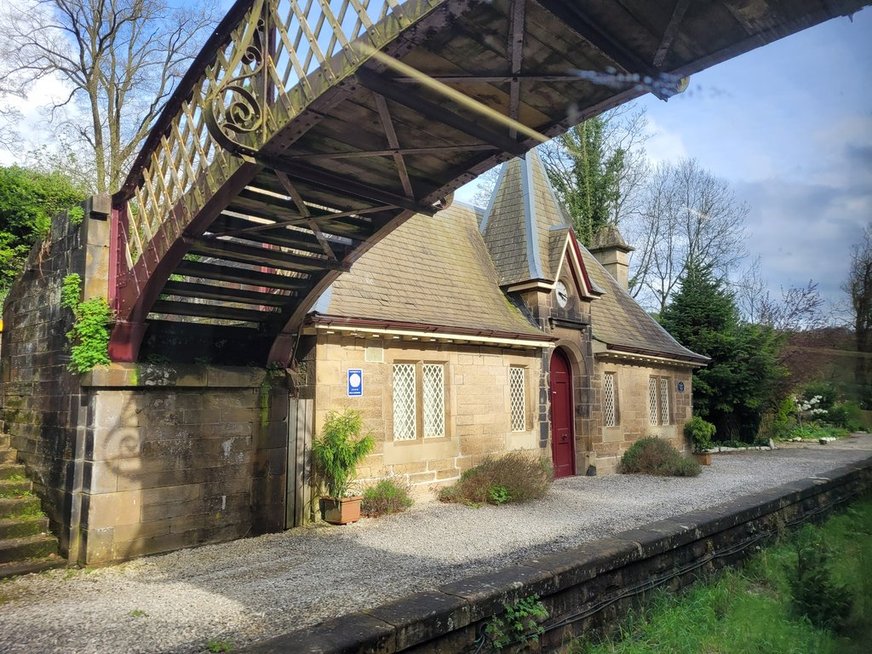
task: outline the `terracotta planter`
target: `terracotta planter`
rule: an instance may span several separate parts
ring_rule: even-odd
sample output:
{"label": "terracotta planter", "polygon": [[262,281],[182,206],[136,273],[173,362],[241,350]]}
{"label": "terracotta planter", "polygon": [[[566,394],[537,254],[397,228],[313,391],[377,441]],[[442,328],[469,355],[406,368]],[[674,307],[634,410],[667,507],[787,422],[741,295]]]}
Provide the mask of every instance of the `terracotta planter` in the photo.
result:
{"label": "terracotta planter", "polygon": [[320,498],[320,508],[322,519],[331,524],[341,525],[355,522],[360,519],[360,509],[362,498],[361,496],[356,496],[339,499],[327,497]]}
{"label": "terracotta planter", "polygon": [[696,458],[697,462],[703,465],[712,465],[712,454],[708,452],[702,453],[694,453],[694,457]]}

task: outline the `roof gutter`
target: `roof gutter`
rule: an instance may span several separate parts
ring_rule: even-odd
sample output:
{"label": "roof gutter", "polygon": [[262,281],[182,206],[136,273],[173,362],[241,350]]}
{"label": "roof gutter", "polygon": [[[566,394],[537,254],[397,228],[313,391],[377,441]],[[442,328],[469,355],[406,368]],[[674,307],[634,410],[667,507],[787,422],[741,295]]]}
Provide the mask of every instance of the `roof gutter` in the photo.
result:
{"label": "roof gutter", "polygon": [[531,348],[552,348],[557,338],[547,334],[531,334],[481,329],[457,327],[418,323],[359,318],[350,318],[312,313],[308,318],[306,324],[320,330],[331,329],[337,331],[396,336],[419,340],[423,338],[445,341],[468,341],[489,344]]}
{"label": "roof gutter", "polygon": [[636,348],[629,346],[620,346],[612,345],[596,339],[593,340],[605,347],[605,349],[600,349],[594,346],[594,355],[600,357],[615,357],[634,358],[647,361],[666,363],[691,367],[704,367],[712,359],[701,355],[691,356],[687,356],[658,353],[640,348]]}

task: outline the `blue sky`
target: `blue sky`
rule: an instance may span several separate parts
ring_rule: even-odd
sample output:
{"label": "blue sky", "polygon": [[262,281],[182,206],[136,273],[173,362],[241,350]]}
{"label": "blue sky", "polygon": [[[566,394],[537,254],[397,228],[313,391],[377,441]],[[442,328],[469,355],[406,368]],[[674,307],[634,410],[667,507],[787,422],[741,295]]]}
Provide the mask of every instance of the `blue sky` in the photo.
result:
{"label": "blue sky", "polygon": [[714,174],[729,181],[737,196],[750,204],[748,249],[752,258],[760,255],[763,274],[773,291],[815,280],[826,299],[837,307],[845,301],[839,286],[847,275],[850,244],[859,241],[864,224],[872,219],[872,7],[855,14],[853,22],[846,18],[835,19],[746,54],[693,76],[687,92],[664,103],[649,95],[638,102],[646,108],[652,134],[646,150],[655,162],[693,157]]}
{"label": "blue sky", "polygon": [[761,257],[762,269],[772,288],[802,284],[813,278],[826,298],[836,304],[844,301],[839,286],[847,275],[850,245],[860,240],[863,226],[872,219],[872,9],[868,8],[855,15],[852,23],[848,18],[835,19],[694,75],[687,93],[665,103],[649,97],[641,101],[657,132],[649,148],[656,158],[696,157],[704,167],[731,183],[737,195],[751,205],[749,251]]}

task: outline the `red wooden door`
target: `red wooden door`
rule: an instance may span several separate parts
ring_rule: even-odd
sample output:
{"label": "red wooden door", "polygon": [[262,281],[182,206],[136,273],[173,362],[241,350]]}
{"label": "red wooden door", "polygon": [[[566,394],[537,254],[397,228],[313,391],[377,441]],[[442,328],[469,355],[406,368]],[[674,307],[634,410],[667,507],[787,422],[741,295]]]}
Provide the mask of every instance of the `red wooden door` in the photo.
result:
{"label": "red wooden door", "polygon": [[571,368],[568,359],[557,349],[551,358],[550,373],[552,440],[552,454],[555,478],[573,475],[575,471],[572,388]]}

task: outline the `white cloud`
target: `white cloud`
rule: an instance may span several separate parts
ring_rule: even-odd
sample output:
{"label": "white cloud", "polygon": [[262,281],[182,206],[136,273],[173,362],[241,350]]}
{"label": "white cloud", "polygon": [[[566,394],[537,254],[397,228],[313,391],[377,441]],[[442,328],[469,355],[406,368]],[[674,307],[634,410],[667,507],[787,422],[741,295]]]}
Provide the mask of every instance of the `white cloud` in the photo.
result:
{"label": "white cloud", "polygon": [[688,150],[681,135],[666,128],[649,116],[647,127],[649,138],[645,146],[646,152],[652,163],[656,164],[668,162],[673,162],[688,156]]}

